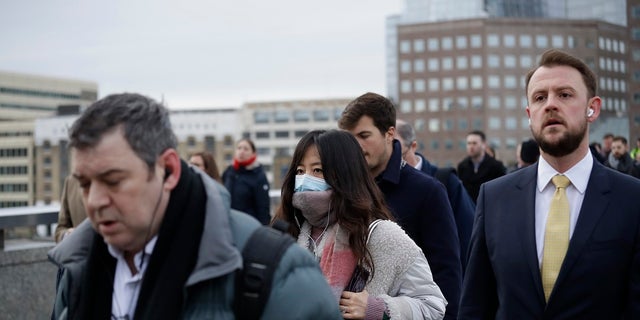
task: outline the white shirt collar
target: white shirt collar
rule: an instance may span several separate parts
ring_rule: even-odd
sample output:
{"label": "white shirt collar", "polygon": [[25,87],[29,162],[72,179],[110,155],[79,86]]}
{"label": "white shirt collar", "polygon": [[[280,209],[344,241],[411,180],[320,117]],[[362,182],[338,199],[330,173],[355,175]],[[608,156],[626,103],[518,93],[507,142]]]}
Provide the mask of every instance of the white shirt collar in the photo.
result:
{"label": "white shirt collar", "polygon": [[417,155],[416,156],[417,159],[418,157],[418,161],[415,167],[418,170],[422,170],[423,160],[421,156]]}
{"label": "white shirt collar", "polygon": [[[563,174],[570,180],[572,185],[582,194],[585,192],[593,165],[593,158],[589,150],[581,160]],[[538,165],[537,186],[540,193],[549,183],[553,177],[559,173],[541,156],[539,158]],[[590,173],[585,175],[586,172]]]}
{"label": "white shirt collar", "polygon": [[[157,240],[157,234],[153,238],[148,241],[144,248],[144,250],[146,257],[149,257],[153,251]],[[124,260],[124,256],[122,251],[116,248],[109,244],[107,244],[109,253],[115,258]],[[137,268],[141,265],[140,261],[142,257],[142,251],[139,252],[134,255],[134,264]]]}

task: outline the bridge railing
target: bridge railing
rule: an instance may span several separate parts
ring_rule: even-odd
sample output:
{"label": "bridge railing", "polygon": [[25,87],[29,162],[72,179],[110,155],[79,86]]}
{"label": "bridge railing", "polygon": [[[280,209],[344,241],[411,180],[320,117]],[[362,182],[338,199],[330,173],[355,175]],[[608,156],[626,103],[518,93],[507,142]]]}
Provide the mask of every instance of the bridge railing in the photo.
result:
{"label": "bridge railing", "polygon": [[16,227],[21,227],[43,225],[50,225],[58,222],[58,213],[60,209],[60,205],[46,205],[44,206],[32,206],[22,207],[0,208],[0,250],[4,250],[4,238],[5,229]]}

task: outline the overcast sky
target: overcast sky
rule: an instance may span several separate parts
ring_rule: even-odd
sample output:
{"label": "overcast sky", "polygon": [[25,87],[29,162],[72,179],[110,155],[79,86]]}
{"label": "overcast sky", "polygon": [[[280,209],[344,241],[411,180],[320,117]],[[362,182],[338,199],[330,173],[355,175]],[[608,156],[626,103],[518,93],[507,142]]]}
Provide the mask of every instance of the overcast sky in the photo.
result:
{"label": "overcast sky", "polygon": [[386,94],[385,77],[385,17],[401,12],[402,0],[270,0],[229,1],[213,0],[153,0],[146,1],[124,0],[3,0],[0,4],[0,70],[94,81],[98,84],[99,96],[125,91],[142,93],[160,100],[162,96],[171,108],[195,108],[236,106],[253,101],[354,97],[367,91]]}

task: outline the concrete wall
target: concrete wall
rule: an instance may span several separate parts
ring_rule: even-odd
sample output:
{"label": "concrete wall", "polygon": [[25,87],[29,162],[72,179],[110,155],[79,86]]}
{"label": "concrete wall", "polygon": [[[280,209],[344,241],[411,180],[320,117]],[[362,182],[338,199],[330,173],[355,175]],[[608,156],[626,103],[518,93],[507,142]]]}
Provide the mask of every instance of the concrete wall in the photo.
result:
{"label": "concrete wall", "polygon": [[55,296],[55,285],[57,273],[57,268],[47,260],[47,251],[53,247],[53,242],[41,244],[40,247],[19,249],[7,251],[0,251],[0,318],[8,320],[19,319],[50,319],[51,312]]}

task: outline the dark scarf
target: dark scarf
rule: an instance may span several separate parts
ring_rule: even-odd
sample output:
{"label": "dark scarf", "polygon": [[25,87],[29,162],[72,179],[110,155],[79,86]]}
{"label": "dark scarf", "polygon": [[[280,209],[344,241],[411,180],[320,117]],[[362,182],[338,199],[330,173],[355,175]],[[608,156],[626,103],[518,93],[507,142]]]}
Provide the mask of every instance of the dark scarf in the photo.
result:
{"label": "dark scarf", "polygon": [[[178,184],[173,191],[158,234],[158,238],[143,278],[134,319],[177,319],[181,316],[184,299],[184,286],[196,263],[204,223],[206,199],[206,195],[203,184],[197,175],[182,161],[181,166],[182,174]],[[108,253],[107,247],[100,235],[97,234],[89,257],[86,282],[87,288],[83,301],[79,301],[79,307],[88,309],[79,311],[82,319],[109,319],[112,308],[113,280],[117,260]]]}

